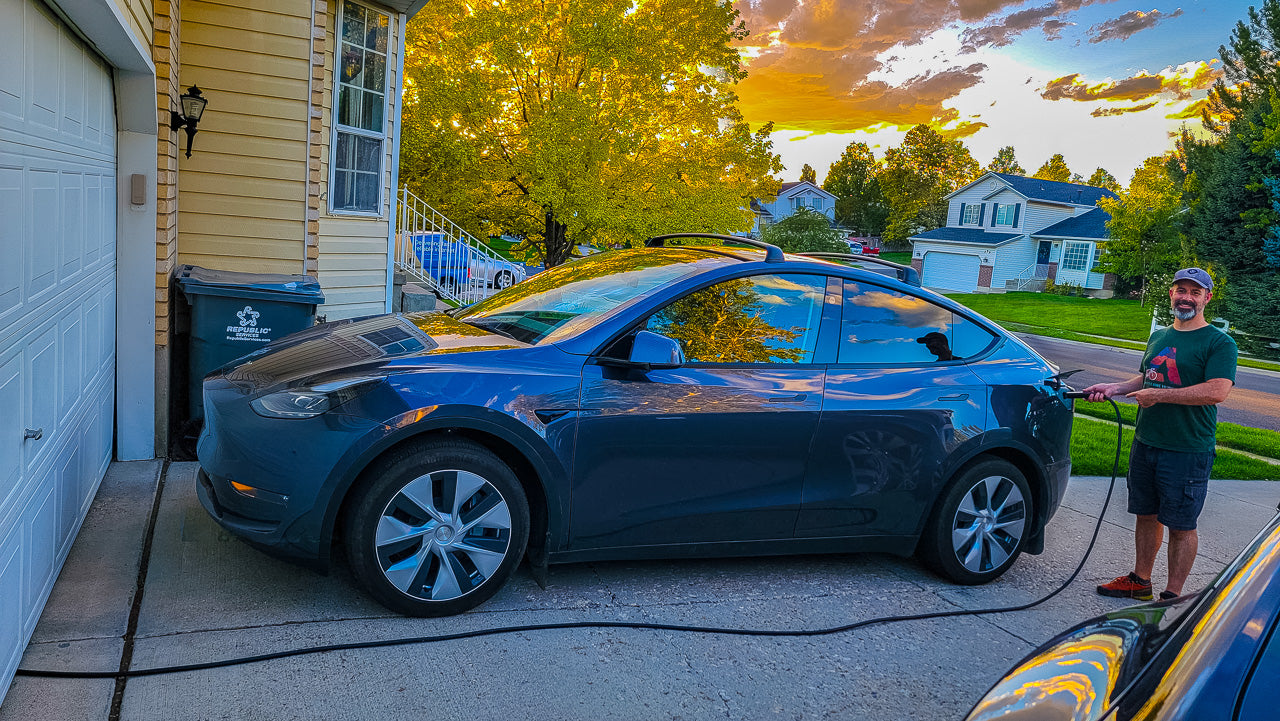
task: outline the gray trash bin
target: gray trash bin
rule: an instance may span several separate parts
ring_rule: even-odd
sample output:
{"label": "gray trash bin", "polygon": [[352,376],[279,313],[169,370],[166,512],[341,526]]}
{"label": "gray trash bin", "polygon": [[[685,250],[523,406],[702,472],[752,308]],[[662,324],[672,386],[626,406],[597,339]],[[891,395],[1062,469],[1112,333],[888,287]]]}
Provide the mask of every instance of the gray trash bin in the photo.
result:
{"label": "gray trash bin", "polygon": [[261,347],[270,341],[307,328],[314,324],[316,307],[325,301],[316,278],[304,275],[266,274],[211,270],[187,264],[179,268],[176,281],[191,307],[191,325],[188,370],[188,407],[191,420],[203,419],[202,380],[210,372]]}

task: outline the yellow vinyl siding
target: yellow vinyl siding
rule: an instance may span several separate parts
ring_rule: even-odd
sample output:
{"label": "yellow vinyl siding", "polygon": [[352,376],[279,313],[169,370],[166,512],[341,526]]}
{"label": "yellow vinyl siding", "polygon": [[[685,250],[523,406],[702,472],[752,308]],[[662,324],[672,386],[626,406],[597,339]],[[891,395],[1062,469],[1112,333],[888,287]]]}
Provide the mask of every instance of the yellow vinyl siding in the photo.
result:
{"label": "yellow vinyl siding", "polygon": [[229,270],[302,273],[305,261],[308,106],[311,43],[309,31],[312,7],[311,0],[273,0],[268,10],[249,0],[204,1],[189,0],[182,5],[181,85],[197,84],[209,100],[190,159],[180,156],[178,262]]}
{"label": "yellow vinyl siding", "polygon": [[152,0],[113,0],[120,14],[128,23],[132,33],[142,47],[150,47],[152,43],[154,22],[154,9]]}
{"label": "yellow vinyl siding", "polygon": [[387,274],[387,241],[389,226],[385,220],[322,216],[320,222],[319,245],[319,277],[327,301],[319,312],[331,320],[385,312]]}

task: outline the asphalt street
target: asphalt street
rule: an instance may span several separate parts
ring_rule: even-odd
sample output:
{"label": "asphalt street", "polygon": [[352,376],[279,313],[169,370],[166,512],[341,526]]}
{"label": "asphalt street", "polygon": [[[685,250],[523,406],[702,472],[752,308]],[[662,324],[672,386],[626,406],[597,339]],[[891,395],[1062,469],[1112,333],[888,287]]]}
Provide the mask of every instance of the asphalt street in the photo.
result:
{"label": "asphalt street", "polygon": [[[1096,595],[1093,586],[1129,568],[1133,530],[1121,483],[1104,519],[1099,541],[1080,577],[1060,595],[1028,611],[882,625],[817,637],[764,638],[630,629],[573,629],[505,634],[428,644],[347,650],[216,669],[132,678],[120,690],[112,716],[113,681],[16,678],[0,708],[0,721],[145,721],[251,719],[583,719],[873,719],[877,721],[960,718],[997,678],[1037,645],[1083,619],[1130,604]],[[943,581],[911,560],[876,554],[574,564],[552,567],[548,587],[541,590],[523,567],[493,599],[471,612],[450,618],[412,619],[391,614],[358,591],[341,563],[327,577],[266,556],[225,533],[201,509],[194,494],[195,463],[169,464],[153,531],[147,522],[162,471],[157,462],[113,463],[21,662],[27,668],[94,669],[144,668],[231,658],[291,648],[567,621],[640,621],[744,628],[813,629],[889,615],[1008,606],[1040,598],[1064,582],[1086,550],[1107,489],[1106,479],[1074,478],[1047,532],[1045,554],[1022,557],[1006,575],[986,586],[958,587]],[[1188,589],[1202,588],[1275,515],[1280,483],[1214,481],[1205,507],[1199,551]],[[1154,577],[1164,582],[1163,554]],[[145,586],[134,588],[145,561]],[[136,599],[136,623],[128,623]]]}
{"label": "asphalt street", "polygon": [[[1070,386],[1080,389],[1099,382],[1114,382],[1129,379],[1138,373],[1142,352],[1027,334],[1017,334],[1020,338],[1063,371],[1083,369],[1069,379]],[[1236,385],[1227,401],[1219,406],[1218,419],[1251,427],[1280,430],[1280,373],[1240,367],[1237,370]]]}

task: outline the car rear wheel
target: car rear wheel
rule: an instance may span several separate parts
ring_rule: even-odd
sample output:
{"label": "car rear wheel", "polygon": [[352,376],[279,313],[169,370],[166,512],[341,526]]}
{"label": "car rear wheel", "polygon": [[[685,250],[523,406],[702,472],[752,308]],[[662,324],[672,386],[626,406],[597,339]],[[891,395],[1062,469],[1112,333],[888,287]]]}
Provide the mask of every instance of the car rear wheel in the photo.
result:
{"label": "car rear wheel", "polygon": [[494,282],[494,287],[499,290],[502,290],[512,286],[514,283],[514,276],[510,271],[502,270],[497,273]]}
{"label": "car rear wheel", "polygon": [[345,548],[356,579],[375,599],[393,611],[412,616],[443,616],[464,612],[487,600],[507,581],[522,557],[528,540],[529,518],[527,499],[514,473],[496,456],[478,444],[456,440],[440,440],[393,451],[370,468],[347,509],[345,520]]}
{"label": "car rear wheel", "polygon": [[1016,560],[1031,529],[1032,507],[1030,488],[1023,474],[1013,464],[997,459],[988,459],[969,466],[951,483],[935,508],[921,544],[922,558],[942,575],[959,584],[974,585],[988,582],[1002,575]]}

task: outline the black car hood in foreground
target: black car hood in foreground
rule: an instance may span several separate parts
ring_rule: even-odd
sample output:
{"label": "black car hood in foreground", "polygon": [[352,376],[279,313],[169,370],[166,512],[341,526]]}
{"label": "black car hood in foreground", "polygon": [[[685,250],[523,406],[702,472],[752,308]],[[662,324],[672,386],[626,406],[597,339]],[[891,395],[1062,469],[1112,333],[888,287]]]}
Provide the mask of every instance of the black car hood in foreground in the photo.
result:
{"label": "black car hood in foreground", "polygon": [[1051,640],[1019,664],[987,693],[968,715],[967,720],[1040,721],[1093,721],[1099,719],[1158,721],[1185,719],[1233,718],[1237,701],[1262,644],[1268,639],[1280,604],[1280,518],[1278,514],[1210,586],[1197,594],[1174,601],[1129,607],[1085,622]]}
{"label": "black car hood in foreground", "polygon": [[423,358],[463,352],[525,348],[528,344],[463,323],[438,311],[405,315],[393,314],[324,323],[275,341],[221,370],[228,381],[261,389],[355,373],[362,373],[385,366],[400,359]]}

